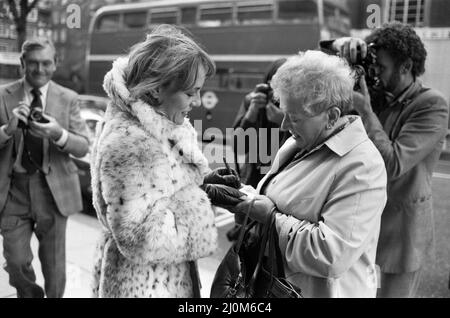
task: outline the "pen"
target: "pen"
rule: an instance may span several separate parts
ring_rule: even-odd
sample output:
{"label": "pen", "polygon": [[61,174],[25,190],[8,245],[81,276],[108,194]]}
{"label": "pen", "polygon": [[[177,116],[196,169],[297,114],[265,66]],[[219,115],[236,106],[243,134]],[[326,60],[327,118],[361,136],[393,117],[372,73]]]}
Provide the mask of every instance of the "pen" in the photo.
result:
{"label": "pen", "polygon": [[227,162],[225,157],[223,157],[223,161],[229,174],[232,175],[232,172],[230,167],[228,163]]}

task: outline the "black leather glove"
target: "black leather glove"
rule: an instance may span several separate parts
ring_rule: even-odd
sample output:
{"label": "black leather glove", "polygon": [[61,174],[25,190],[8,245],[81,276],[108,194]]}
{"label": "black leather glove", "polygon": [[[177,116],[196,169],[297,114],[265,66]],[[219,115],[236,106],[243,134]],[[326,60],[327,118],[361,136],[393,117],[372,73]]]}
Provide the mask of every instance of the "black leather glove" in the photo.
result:
{"label": "black leather glove", "polygon": [[246,195],[245,194],[234,188],[221,184],[205,184],[200,187],[207,193],[207,194],[212,204],[217,206],[224,207],[233,207],[243,201],[239,198]]}
{"label": "black leather glove", "polygon": [[204,184],[220,184],[228,186],[233,188],[238,189],[241,187],[240,179],[237,173],[234,169],[230,169],[232,174],[229,173],[227,168],[217,168],[212,172],[205,177],[204,180]]}

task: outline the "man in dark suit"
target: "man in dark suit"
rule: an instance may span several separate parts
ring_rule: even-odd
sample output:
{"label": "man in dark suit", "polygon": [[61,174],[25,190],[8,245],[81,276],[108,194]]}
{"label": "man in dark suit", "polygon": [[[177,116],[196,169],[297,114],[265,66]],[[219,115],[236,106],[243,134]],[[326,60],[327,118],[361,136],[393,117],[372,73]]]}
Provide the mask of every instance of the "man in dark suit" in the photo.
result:
{"label": "man in dark suit", "polygon": [[[0,87],[0,228],[3,239],[3,251],[6,262],[5,270],[9,273],[10,284],[17,289],[17,297],[63,297],[65,285],[65,234],[68,215],[81,211],[82,203],[77,168],[69,156],[83,157],[88,151],[88,133],[84,122],[80,116],[76,93],[55,83],[51,79],[56,69],[56,53],[53,45],[48,39],[36,39],[23,43],[21,61],[25,76],[16,82]],[[33,257],[29,242],[34,232],[39,242],[39,257],[45,281],[45,291],[35,283],[35,274],[31,264]],[[42,111],[42,120],[38,117]]]}

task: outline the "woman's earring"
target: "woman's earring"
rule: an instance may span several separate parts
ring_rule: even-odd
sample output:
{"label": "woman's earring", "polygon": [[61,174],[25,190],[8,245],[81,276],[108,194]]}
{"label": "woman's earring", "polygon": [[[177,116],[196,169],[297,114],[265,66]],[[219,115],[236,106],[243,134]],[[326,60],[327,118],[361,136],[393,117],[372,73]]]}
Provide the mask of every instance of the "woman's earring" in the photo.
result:
{"label": "woman's earring", "polygon": [[334,124],[335,123],[328,123],[326,127],[327,130],[329,130],[333,128]]}

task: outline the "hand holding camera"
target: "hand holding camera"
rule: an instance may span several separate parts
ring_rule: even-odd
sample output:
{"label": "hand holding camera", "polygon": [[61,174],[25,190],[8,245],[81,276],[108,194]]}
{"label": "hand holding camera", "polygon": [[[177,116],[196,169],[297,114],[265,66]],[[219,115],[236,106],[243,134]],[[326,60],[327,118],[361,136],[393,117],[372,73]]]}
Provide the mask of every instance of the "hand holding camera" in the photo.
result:
{"label": "hand holding camera", "polygon": [[337,51],[340,57],[345,58],[353,69],[356,82],[354,90],[360,91],[361,89],[359,82],[361,78],[364,78],[369,88],[378,84],[378,80],[376,72],[377,59],[376,50],[374,43],[367,44],[364,40],[356,38],[344,37],[335,40],[332,45],[333,49]]}
{"label": "hand holding camera", "polygon": [[59,139],[62,136],[63,130],[62,128],[56,120],[56,119],[42,112],[42,119],[38,121],[34,120],[29,121],[30,132],[34,135],[42,138],[46,138],[55,141]]}
{"label": "hand holding camera", "polygon": [[353,92],[353,108],[357,113],[361,115],[365,115],[366,114],[372,110],[369,91],[364,77],[361,77],[358,81],[359,90]]}
{"label": "hand holding camera", "polygon": [[44,113],[41,108],[37,107],[31,109],[29,105],[22,101],[21,101],[17,107],[13,109],[11,118],[5,130],[8,135],[12,135],[19,129],[27,129],[33,135],[38,137],[50,139],[54,141],[59,139],[62,134],[62,128],[54,118]]}
{"label": "hand holding camera", "polygon": [[265,108],[267,104],[267,95],[261,92],[253,91],[255,92],[253,92],[249,94],[250,104],[246,114],[245,117],[248,121],[252,122],[256,122],[261,109]]}
{"label": "hand holding camera", "polygon": [[25,124],[26,125],[28,124],[28,120],[30,113],[30,108],[25,102],[21,101],[17,107],[12,110],[12,115],[4,132],[10,136],[14,134],[21,126]]}
{"label": "hand holding camera", "polygon": [[337,39],[333,42],[332,46],[334,50],[338,52],[340,57],[344,58],[351,64],[359,64],[360,61],[366,58],[367,54],[367,45],[365,41],[361,39],[357,38],[347,37],[344,37]]}

